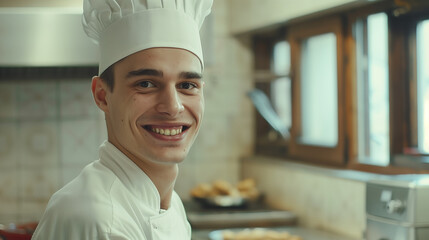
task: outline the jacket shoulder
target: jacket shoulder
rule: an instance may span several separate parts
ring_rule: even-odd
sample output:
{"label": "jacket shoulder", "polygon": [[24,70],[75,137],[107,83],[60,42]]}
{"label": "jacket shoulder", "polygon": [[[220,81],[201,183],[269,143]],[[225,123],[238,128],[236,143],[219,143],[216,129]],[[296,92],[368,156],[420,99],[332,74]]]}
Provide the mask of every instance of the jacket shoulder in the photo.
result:
{"label": "jacket shoulder", "polygon": [[111,230],[112,218],[112,206],[109,192],[112,184],[116,181],[115,176],[107,171],[100,171],[101,166],[90,166],[84,169],[80,175],[57,192],[52,196],[35,232],[32,239],[106,239]]}

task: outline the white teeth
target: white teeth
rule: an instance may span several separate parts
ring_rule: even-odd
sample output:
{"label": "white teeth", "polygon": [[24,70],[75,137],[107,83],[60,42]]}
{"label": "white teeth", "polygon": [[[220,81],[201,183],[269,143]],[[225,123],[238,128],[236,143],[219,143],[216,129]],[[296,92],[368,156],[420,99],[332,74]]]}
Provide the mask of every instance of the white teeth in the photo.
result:
{"label": "white teeth", "polygon": [[162,135],[168,136],[172,136],[177,135],[181,133],[182,133],[182,128],[176,129],[169,129],[155,128],[150,129],[154,132],[155,132]]}

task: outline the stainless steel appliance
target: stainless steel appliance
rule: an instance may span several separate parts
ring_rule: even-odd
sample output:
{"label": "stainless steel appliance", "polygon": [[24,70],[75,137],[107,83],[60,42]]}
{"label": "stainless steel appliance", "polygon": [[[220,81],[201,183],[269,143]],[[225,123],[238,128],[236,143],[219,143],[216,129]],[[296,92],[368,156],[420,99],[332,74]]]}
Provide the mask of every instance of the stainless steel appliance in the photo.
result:
{"label": "stainless steel appliance", "polygon": [[[7,7],[5,8],[0,8],[0,66],[5,67],[68,67],[89,66],[98,65],[99,55],[99,51],[98,46],[87,37],[82,27],[82,7],[45,7],[41,8],[31,7]],[[207,66],[212,65],[214,60],[213,53],[213,18],[209,16],[205,22],[201,36],[205,61]]]}
{"label": "stainless steel appliance", "polygon": [[71,66],[75,67],[80,66],[89,66],[98,65],[98,47],[85,34],[82,27],[82,10],[79,8],[0,8],[0,66],[7,67],[38,67]]}
{"label": "stainless steel appliance", "polygon": [[367,219],[366,240],[429,240],[429,175],[399,175],[394,177],[388,177],[368,182],[366,190],[366,207]]}

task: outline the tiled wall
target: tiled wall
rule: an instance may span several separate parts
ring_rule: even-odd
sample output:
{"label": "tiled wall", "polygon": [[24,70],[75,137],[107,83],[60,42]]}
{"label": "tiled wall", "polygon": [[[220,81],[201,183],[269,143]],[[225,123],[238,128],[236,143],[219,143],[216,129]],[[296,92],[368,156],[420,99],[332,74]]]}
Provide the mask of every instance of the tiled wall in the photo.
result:
{"label": "tiled wall", "polygon": [[64,0],[60,1],[54,0],[40,0],[36,1],[30,0],[4,0],[0,1],[0,7],[81,7],[83,3],[83,0]]}
{"label": "tiled wall", "polygon": [[76,176],[83,166],[98,158],[98,147],[105,138],[105,132],[100,112],[93,102],[90,89],[90,79],[50,80],[13,80],[3,79],[0,83],[0,223],[23,222],[37,220],[43,211],[48,200],[52,193]]}
{"label": "tiled wall", "polygon": [[336,176],[335,171],[342,171],[340,170],[325,170],[318,167],[307,166],[284,161],[261,157],[254,157],[254,158],[243,160],[242,169],[242,173],[244,177],[254,178],[257,183],[259,189],[265,194],[267,203],[274,207],[289,210],[297,214],[300,224],[307,227],[320,229],[358,239],[362,239],[363,233],[366,227],[365,204],[365,182],[348,179]]}

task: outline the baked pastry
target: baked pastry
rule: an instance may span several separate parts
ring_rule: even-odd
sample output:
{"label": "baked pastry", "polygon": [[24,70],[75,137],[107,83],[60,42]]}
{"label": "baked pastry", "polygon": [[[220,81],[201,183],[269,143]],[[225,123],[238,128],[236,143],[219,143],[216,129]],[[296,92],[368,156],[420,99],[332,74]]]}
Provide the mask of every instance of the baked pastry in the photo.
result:
{"label": "baked pastry", "polygon": [[191,196],[195,197],[202,198],[209,196],[213,190],[212,186],[210,184],[204,183],[200,183],[202,184],[199,184],[191,190]]}
{"label": "baked pastry", "polygon": [[231,230],[226,230],[222,232],[222,236],[223,240],[301,240],[303,239],[299,236],[295,235],[291,235],[291,234],[285,231],[278,231],[266,229],[254,228],[256,229],[245,229],[237,232],[229,231]]}
{"label": "baked pastry", "polygon": [[260,194],[259,190],[256,187],[255,181],[249,178],[241,181],[235,186],[228,182],[224,180],[216,180],[210,184],[204,183],[199,184],[191,190],[190,194],[194,197],[199,198],[204,198],[221,196],[225,196],[240,197],[250,199],[256,199]]}

